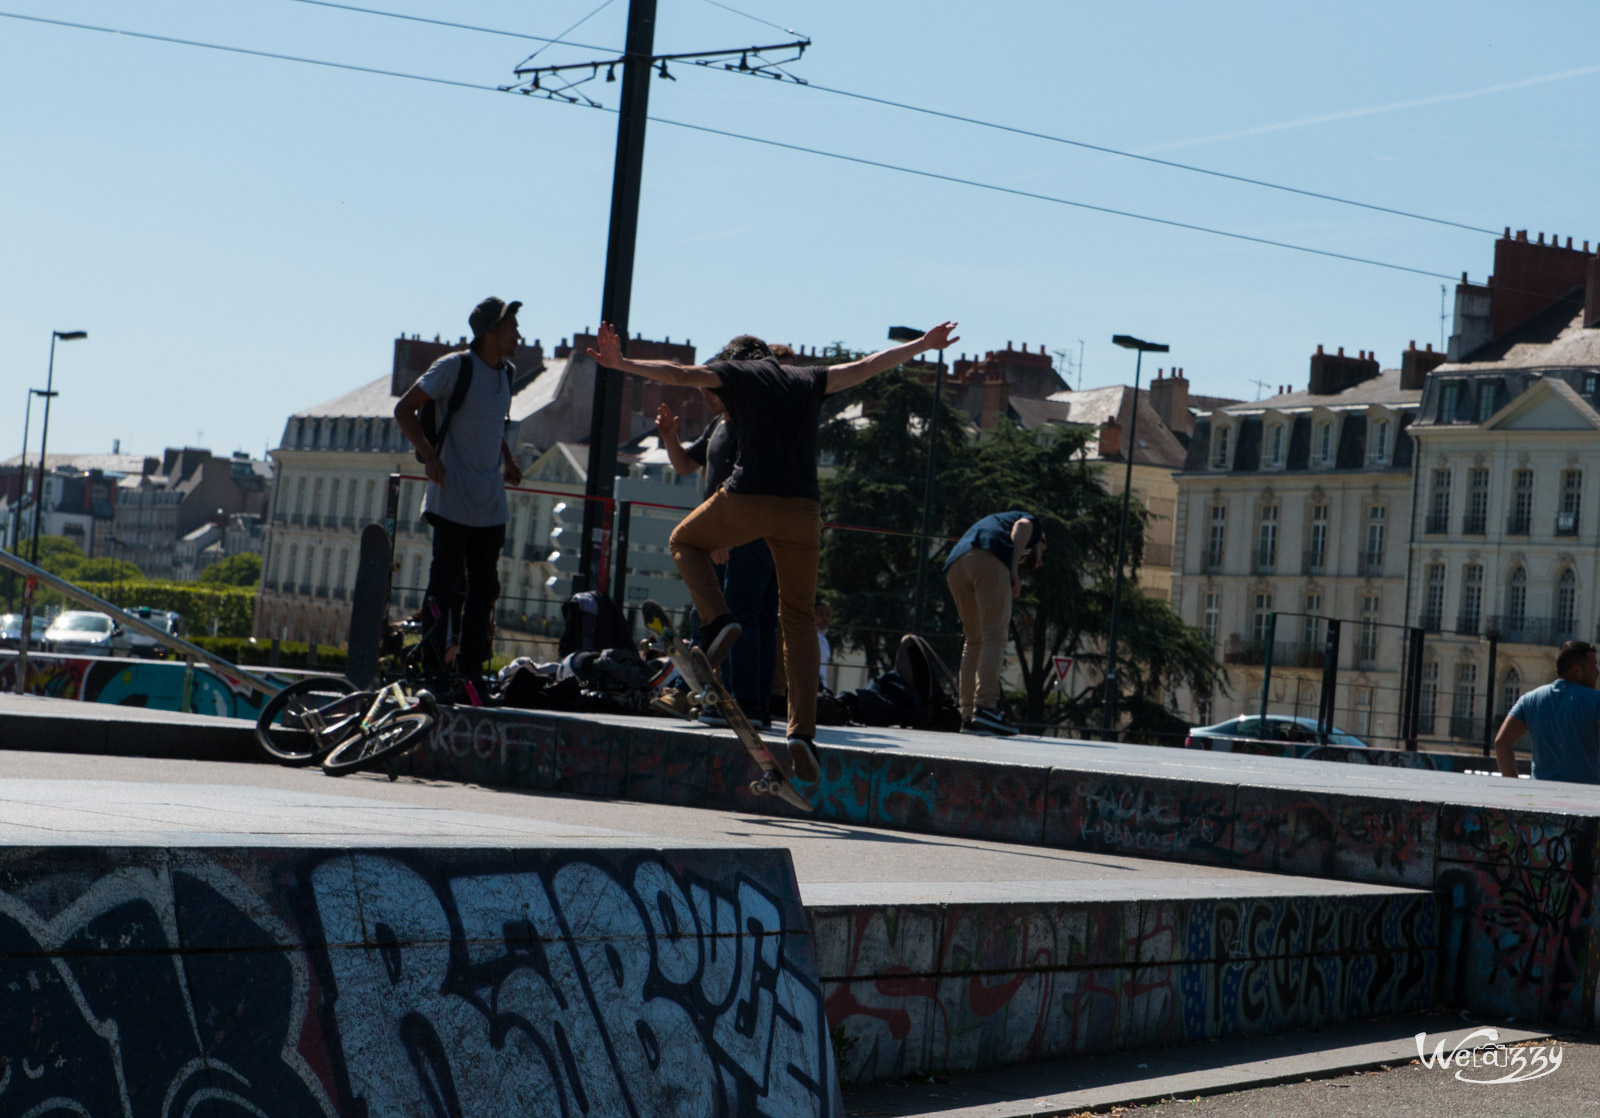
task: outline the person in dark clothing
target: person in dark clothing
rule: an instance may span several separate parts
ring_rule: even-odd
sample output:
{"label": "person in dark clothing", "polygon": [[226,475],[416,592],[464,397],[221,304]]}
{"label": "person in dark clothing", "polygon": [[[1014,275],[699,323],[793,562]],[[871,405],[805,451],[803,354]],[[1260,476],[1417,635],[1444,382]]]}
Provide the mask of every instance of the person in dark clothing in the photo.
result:
{"label": "person in dark clothing", "polygon": [[[497,567],[509,516],[505,485],[518,485],[522,474],[504,437],[515,370],[509,359],[520,341],[516,315],[522,304],[491,297],[480,302],[468,318],[474,339],[467,351],[441,356],[400,398],[393,409],[397,424],[422,460],[428,482],[421,513],[434,529],[427,598],[442,616],[428,627],[429,669],[442,674],[448,662],[466,677],[477,676],[492,653],[493,609],[500,590]],[[436,448],[423,429],[418,410],[430,399],[448,428],[443,442]],[[455,416],[444,415],[459,378],[470,365],[470,382]]]}
{"label": "person in dark clothing", "polygon": [[1013,600],[1021,594],[1021,573],[1040,565],[1046,542],[1037,518],[1031,513],[1015,510],[984,517],[972,525],[956,544],[943,568],[962,623],[965,640],[959,672],[959,704],[964,732],[1008,736],[1018,732],[1000,710],[1001,671]]}
{"label": "person in dark clothing", "polygon": [[797,367],[780,365],[762,340],[746,334],[731,341],[720,358],[705,366],[625,358],[615,329],[604,323],[589,355],[603,366],[661,382],[719,390],[738,444],[737,464],[725,484],[677,525],[669,540],[675,563],[703,617],[709,652],[722,652],[739,628],[717,583],[709,556],[713,550],[765,539],[774,560],[788,689],[788,748],[796,777],[813,782],[821,775],[814,748],[819,657],[814,612],[821,529],[817,463],[817,443],[822,399],[896,366],[929,349],[943,349],[957,340],[954,322],[944,322],[914,341],[860,359],[832,366]]}

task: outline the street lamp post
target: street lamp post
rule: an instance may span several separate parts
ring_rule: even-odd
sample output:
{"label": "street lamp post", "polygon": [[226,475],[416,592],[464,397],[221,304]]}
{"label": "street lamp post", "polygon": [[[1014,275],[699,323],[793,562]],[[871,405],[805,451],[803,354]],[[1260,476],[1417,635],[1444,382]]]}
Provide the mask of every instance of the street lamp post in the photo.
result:
{"label": "street lamp post", "polygon": [[[26,459],[28,440],[28,434],[31,418],[31,401],[34,396],[53,396],[59,394],[51,391],[29,388],[26,395],[24,434],[19,462],[18,491],[12,509],[11,552],[20,555],[20,539],[22,504],[27,488],[27,470]],[[14,609],[14,591],[16,580],[14,575],[11,580],[12,592],[8,599],[8,609]]]}
{"label": "street lamp post", "polygon": [[[929,439],[926,463],[921,529],[917,542],[913,618],[912,631],[919,636],[923,634],[926,562],[928,542],[931,536],[931,525],[937,442],[942,401],[942,389],[945,378],[945,366],[944,351],[940,349],[933,404],[929,428]],[[888,339],[894,341],[914,341],[922,337],[925,332],[902,326],[895,326],[888,329]]]}
{"label": "street lamp post", "polygon": [[1118,716],[1118,682],[1117,661],[1119,628],[1127,531],[1130,507],[1133,458],[1136,445],[1137,405],[1143,352],[1169,352],[1169,345],[1147,342],[1131,336],[1118,334],[1111,339],[1115,345],[1136,350],[1136,372],[1128,434],[1122,448],[1126,463],[1123,499],[1119,525],[1112,609],[1108,635],[1105,681],[1106,686],[1104,728],[1108,735],[1115,730]]}
{"label": "street lamp post", "polygon": [[47,377],[47,387],[43,394],[45,398],[45,411],[41,441],[40,457],[34,496],[33,534],[30,552],[30,562],[37,565],[43,496],[43,490],[51,399],[58,394],[53,391],[53,362],[56,340],[67,341],[87,338],[87,331],[74,331],[53,331]]}

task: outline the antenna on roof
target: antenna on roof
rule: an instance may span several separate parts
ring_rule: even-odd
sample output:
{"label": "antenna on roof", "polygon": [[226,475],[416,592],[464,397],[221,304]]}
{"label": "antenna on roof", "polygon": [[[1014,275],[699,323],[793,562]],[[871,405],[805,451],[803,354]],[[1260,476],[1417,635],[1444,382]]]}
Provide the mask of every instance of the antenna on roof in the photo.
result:
{"label": "antenna on roof", "polygon": [[1257,380],[1253,380],[1249,382],[1252,383],[1258,387],[1258,393],[1256,399],[1261,400],[1263,390],[1271,387],[1268,383]]}

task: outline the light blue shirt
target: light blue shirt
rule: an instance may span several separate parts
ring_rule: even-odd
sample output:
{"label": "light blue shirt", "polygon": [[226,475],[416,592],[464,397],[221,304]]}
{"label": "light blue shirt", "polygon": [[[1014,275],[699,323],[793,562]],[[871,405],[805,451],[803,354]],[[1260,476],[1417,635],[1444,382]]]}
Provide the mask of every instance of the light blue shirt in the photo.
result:
{"label": "light blue shirt", "polygon": [[1532,770],[1535,779],[1600,784],[1600,691],[1561,679],[1521,695],[1508,714],[1525,724],[1533,741]]}
{"label": "light blue shirt", "polygon": [[[452,418],[440,454],[446,472],[444,489],[429,481],[421,509],[467,527],[489,527],[506,523],[509,517],[502,470],[502,450],[511,398],[508,375],[490,367],[473,353],[474,374],[458,415]],[[437,359],[417,382],[432,399],[442,419],[462,363],[459,351]]]}

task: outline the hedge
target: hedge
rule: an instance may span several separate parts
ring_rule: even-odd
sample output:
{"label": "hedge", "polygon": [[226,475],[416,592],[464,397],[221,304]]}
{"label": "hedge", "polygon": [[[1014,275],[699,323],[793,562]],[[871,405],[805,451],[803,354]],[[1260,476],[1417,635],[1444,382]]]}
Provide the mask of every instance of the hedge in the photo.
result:
{"label": "hedge", "polygon": [[[212,637],[199,636],[187,638],[193,643],[240,666],[269,666],[271,657],[271,641],[236,637]],[[312,666],[307,663],[308,644],[302,642],[281,642],[278,666],[286,668],[306,668]],[[316,652],[316,667],[342,670],[347,664],[347,653],[343,648],[318,644]]]}
{"label": "hedge", "polygon": [[[195,583],[135,580],[114,582],[89,582],[81,584],[81,588],[121,608],[143,606],[177,612],[183,616],[190,636],[210,635],[215,621],[217,636],[247,638],[252,628],[255,594],[254,589],[202,586]],[[48,601],[47,591],[41,590],[40,601]]]}

